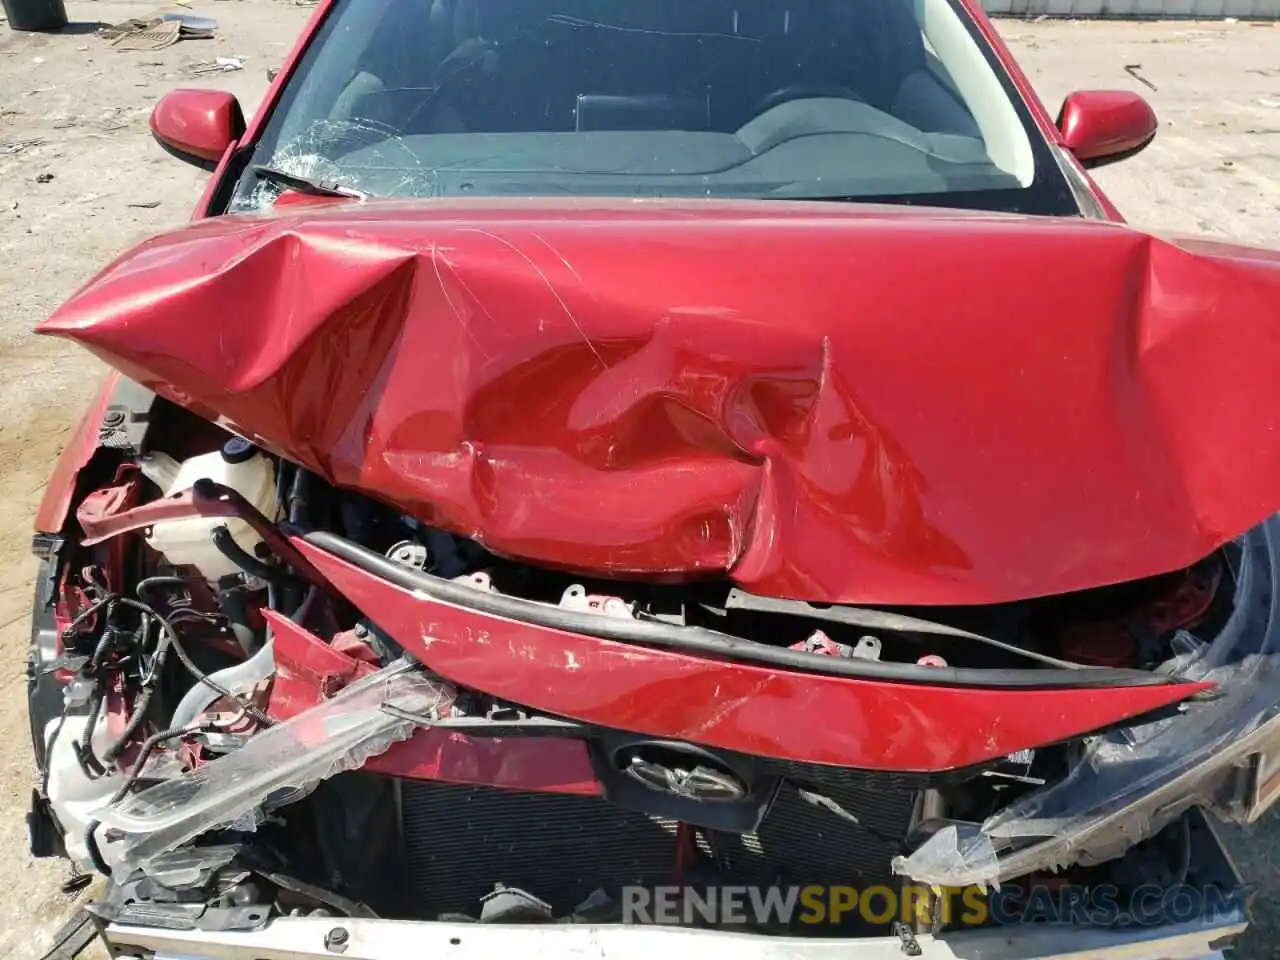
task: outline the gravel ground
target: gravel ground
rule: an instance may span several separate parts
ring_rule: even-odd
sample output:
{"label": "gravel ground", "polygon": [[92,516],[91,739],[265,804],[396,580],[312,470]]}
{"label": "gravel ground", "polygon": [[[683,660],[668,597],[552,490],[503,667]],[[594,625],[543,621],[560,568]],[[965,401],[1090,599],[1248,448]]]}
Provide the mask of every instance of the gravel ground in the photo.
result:
{"label": "gravel ground", "polygon": [[[24,819],[32,778],[22,678],[33,564],[28,555],[29,524],[51,463],[101,372],[95,362],[60,343],[32,338],[29,329],[119,251],[149,234],[187,219],[205,175],[168,157],[150,140],[145,119],[156,98],[175,86],[220,86],[237,92],[248,112],[266,90],[265,70],[281,61],[311,9],[286,0],[237,0],[191,4],[188,10],[219,20],[218,37],[145,53],[115,51],[93,33],[96,24],[147,15],[157,9],[147,2],[69,0],[72,27],[59,36],[16,35],[0,24],[0,326],[0,498],[0,560],[10,572],[0,576],[0,745],[0,832],[0,885],[11,893],[0,901],[0,957],[34,957],[73,902],[57,890],[67,871],[60,863],[28,859]],[[1099,171],[1098,180],[1134,223],[1160,231],[1211,235],[1280,246],[1280,26],[1239,23],[1001,22],[1001,28],[1045,102],[1055,109],[1069,89],[1090,87],[1129,88],[1147,95],[1162,120],[1161,133],[1148,151],[1125,163]],[[1231,845],[1246,877],[1260,886],[1257,921],[1238,954],[1248,960],[1280,954],[1280,822],[1272,819],[1250,831],[1229,831]],[[201,72],[216,57],[238,57],[245,69],[214,75]]]}

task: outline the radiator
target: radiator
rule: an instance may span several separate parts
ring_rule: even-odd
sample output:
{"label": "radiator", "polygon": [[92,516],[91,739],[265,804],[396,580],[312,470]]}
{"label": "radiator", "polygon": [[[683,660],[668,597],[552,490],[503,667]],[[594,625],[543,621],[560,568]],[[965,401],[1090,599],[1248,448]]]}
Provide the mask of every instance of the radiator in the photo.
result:
{"label": "radiator", "polygon": [[[401,801],[408,887],[415,916],[432,917],[447,913],[477,914],[479,901],[499,884],[522,889],[551,905],[559,916],[568,913],[598,888],[635,883],[672,883],[675,876],[677,823],[624,809],[598,798],[522,793],[428,782],[404,782]],[[889,861],[911,825],[915,792],[900,785],[872,788],[854,775],[847,784],[827,767],[821,779],[821,792],[860,820],[858,825],[802,799],[792,786],[784,784],[756,834],[743,836],[721,833],[712,836],[713,850],[700,840],[699,847],[720,865],[717,883],[855,884],[890,883]]]}

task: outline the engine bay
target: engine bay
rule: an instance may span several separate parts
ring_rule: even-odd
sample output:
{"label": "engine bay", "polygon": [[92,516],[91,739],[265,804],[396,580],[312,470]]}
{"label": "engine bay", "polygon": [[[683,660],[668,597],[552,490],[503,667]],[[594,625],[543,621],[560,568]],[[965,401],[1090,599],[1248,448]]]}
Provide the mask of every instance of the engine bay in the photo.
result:
{"label": "engine bay", "polygon": [[[279,914],[496,921],[617,922],[621,889],[638,885],[799,884],[902,885],[894,864],[944,828],[980,824],[1033,791],[1066,779],[1101,723],[992,756],[946,750],[900,726],[912,742],[899,749],[850,747],[849,717],[802,703],[773,712],[777,729],[733,730],[721,720],[748,699],[729,692],[741,676],[764,692],[765,678],[884,684],[898,702],[950,690],[961,708],[1004,686],[1044,697],[1103,680],[1122,690],[1157,689],[1195,635],[1213,637],[1231,615],[1241,553],[1234,543],[1184,570],[1078,593],[987,606],[872,609],[751,595],[723,578],[622,581],[518,562],[325,480],[160,398],[117,417],[77,483],[74,520],[62,536],[37,539],[43,567],[30,670],[33,746],[43,775],[31,812],[33,850],[111,875],[109,916],[250,929]],[[1194,826],[1181,817],[1108,862],[1070,867],[1072,872],[1135,885],[1154,870],[1185,881]],[[533,690],[551,675],[536,648],[502,640],[499,623],[572,633],[609,656],[608,671],[565,648],[544,708]],[[630,707],[591,682],[651,656],[698,664],[701,687],[660,680],[629,690]],[[462,634],[475,652],[455,657],[459,672],[437,669],[432,651],[453,649],[431,617],[453,610],[493,620],[493,636],[468,625]],[[625,717],[647,717],[658,703],[674,721],[660,732],[626,727]],[[1116,715],[1114,722],[1154,722],[1167,713],[1156,707]],[[398,592],[362,594],[345,586],[376,581]],[[854,915],[830,936],[868,933]],[[436,613],[400,615],[425,597]],[[956,713],[957,742],[974,739]],[[832,760],[842,748],[869,765]],[[699,688],[703,702],[681,702]]]}

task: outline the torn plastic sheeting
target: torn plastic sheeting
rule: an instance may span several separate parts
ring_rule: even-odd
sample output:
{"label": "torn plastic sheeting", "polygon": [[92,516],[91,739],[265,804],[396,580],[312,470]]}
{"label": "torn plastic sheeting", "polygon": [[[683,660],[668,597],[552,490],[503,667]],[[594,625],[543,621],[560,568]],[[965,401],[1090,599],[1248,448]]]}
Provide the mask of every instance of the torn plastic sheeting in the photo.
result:
{"label": "torn plastic sheeting", "polygon": [[241,847],[233,845],[219,845],[169,851],[142,865],[144,874],[169,890],[194,889],[203,887],[216,872],[231,863],[239,852]]}
{"label": "torn plastic sheeting", "polygon": [[1233,611],[1214,641],[1203,644],[1187,633],[1178,638],[1188,650],[1170,665],[1170,672],[1184,679],[1214,681],[1220,693],[1214,699],[1184,704],[1178,716],[1147,725],[1122,729],[1091,741],[1084,757],[1064,780],[1026,795],[970,831],[955,825],[944,828],[911,855],[894,859],[894,872],[941,887],[998,883],[1031,873],[1076,863],[1088,865],[1110,859],[1158,832],[1191,807],[1199,804],[1225,821],[1248,822],[1259,813],[1243,790],[1253,789],[1248,778],[1235,776],[1251,757],[1274,749],[1280,741],[1280,518],[1273,517],[1241,537],[1241,561]]}
{"label": "torn plastic sheeting", "polygon": [[452,704],[453,690],[429,679],[411,662],[403,659],[356,682],[333,698],[262,732],[241,749],[135,795],[97,814],[107,835],[116,839],[104,847],[103,856],[111,863],[141,864],[219,825],[256,823],[260,807],[269,809],[299,800],[324,779],[361,766],[396,742],[409,738],[419,724],[405,716],[434,716]]}

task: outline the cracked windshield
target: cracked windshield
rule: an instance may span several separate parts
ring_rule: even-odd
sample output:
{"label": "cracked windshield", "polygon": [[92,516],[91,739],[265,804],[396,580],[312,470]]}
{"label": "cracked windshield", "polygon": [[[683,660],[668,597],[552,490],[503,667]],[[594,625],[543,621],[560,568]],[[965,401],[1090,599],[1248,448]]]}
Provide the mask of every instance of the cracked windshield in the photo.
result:
{"label": "cracked windshield", "polygon": [[360,0],[341,0],[301,63],[232,199],[232,211],[260,209],[291,185],[391,197],[530,196],[715,197],[908,200],[973,196],[978,207],[1026,209],[1039,164],[1025,122],[979,44],[968,16],[944,0]]}

